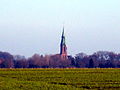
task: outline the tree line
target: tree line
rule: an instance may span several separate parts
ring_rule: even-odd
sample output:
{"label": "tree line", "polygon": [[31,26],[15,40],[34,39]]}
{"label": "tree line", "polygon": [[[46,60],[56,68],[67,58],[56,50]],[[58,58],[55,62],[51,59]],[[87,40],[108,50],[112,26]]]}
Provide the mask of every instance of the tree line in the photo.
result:
{"label": "tree line", "polygon": [[98,51],[91,55],[88,55],[84,53],[80,53],[75,55],[74,57],[72,56],[68,56],[68,59],[64,60],[62,60],[60,55],[59,54],[53,55],[44,55],[34,54],[32,57],[26,58],[24,56],[16,55],[11,55],[10,53],[6,52],[0,52],[0,68],[120,68],[120,54],[117,54],[113,52],[103,51]]}

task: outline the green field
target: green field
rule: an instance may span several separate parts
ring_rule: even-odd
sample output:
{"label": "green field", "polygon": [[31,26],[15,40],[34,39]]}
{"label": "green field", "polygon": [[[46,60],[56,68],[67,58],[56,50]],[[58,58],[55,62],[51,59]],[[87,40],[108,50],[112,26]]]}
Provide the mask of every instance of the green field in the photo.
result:
{"label": "green field", "polygon": [[89,89],[94,90],[114,90],[112,89],[116,90],[116,89],[120,90],[120,69],[0,69],[0,90],[85,90]]}

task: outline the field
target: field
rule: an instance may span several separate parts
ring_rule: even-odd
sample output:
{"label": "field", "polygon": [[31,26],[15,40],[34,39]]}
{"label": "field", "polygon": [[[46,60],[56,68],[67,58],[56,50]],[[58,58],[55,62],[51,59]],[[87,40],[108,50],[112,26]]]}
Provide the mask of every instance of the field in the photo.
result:
{"label": "field", "polygon": [[120,90],[120,69],[0,69],[0,90],[89,90],[87,89],[94,90],[104,90],[102,89],[111,90],[116,90],[116,89]]}

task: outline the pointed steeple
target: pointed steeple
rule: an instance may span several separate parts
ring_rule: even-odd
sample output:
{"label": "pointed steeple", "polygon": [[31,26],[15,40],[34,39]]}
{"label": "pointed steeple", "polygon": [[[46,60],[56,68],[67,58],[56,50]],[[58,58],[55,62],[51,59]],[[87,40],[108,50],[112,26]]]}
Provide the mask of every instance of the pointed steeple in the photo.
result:
{"label": "pointed steeple", "polygon": [[67,49],[65,39],[64,26],[63,29],[61,40],[60,49],[60,54],[63,60],[66,60],[67,58]]}
{"label": "pointed steeple", "polygon": [[66,45],[65,39],[65,35],[64,28],[63,26],[62,38],[61,43],[62,45]]}
{"label": "pointed steeple", "polygon": [[64,34],[64,25],[63,28],[62,36],[66,36]]}

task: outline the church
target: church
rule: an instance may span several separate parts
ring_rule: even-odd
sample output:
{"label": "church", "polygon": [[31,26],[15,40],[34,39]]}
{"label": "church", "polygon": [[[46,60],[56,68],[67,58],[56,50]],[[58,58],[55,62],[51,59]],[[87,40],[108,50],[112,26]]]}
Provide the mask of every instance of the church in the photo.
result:
{"label": "church", "polygon": [[67,55],[67,49],[65,37],[64,26],[63,28],[62,37],[61,37],[60,50],[60,55],[62,60],[66,60],[68,56]]}

